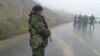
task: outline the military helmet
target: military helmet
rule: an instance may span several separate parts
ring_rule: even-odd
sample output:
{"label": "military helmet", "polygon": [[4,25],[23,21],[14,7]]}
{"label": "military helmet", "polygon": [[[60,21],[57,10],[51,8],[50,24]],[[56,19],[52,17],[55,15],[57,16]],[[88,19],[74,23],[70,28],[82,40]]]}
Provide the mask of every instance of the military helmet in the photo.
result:
{"label": "military helmet", "polygon": [[42,11],[43,10],[42,6],[38,5],[36,5],[31,9],[34,11]]}

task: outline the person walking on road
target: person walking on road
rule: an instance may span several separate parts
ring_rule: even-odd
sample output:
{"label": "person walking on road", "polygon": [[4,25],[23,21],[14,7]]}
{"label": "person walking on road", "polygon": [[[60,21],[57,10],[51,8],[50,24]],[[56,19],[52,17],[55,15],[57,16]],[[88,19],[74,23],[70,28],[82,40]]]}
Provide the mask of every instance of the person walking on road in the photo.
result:
{"label": "person walking on road", "polygon": [[74,20],[74,25],[73,23],[74,27],[75,29],[78,21],[77,16],[78,15],[75,15]]}
{"label": "person walking on road", "polygon": [[94,26],[95,18],[92,14],[89,19],[90,19],[90,30],[92,27],[92,25],[94,29]]}
{"label": "person walking on road", "polygon": [[82,20],[82,16],[81,13],[78,17],[78,28],[79,30],[82,26],[83,18]]}
{"label": "person walking on road", "polygon": [[88,17],[89,16],[85,15],[83,17],[83,28],[87,28],[88,22]]}
{"label": "person walking on road", "polygon": [[48,30],[48,26],[45,20],[45,18],[42,13],[43,9],[42,6],[38,5],[35,5],[32,10],[30,14],[29,22],[29,26],[30,38],[30,46],[32,49],[32,56],[45,56],[44,51],[45,53],[45,48],[47,47],[48,43],[48,38],[49,38],[51,34],[49,28]]}

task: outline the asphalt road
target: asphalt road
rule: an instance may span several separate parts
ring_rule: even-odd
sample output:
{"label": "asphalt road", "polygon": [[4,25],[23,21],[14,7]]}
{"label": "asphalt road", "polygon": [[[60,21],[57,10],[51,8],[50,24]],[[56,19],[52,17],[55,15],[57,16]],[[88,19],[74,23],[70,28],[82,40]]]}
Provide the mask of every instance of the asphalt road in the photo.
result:
{"label": "asphalt road", "polygon": [[[45,52],[45,56],[100,56],[100,42],[99,44],[100,40],[100,36],[99,32],[100,28],[100,24],[96,24],[95,27],[95,29],[91,29],[91,30],[88,28],[84,30],[82,28],[81,30],[75,29],[73,28],[73,24],[71,23],[69,24],[65,24],[52,29],[51,31],[52,33],[52,37],[51,35],[52,39],[52,42],[49,42],[48,47],[44,50],[46,50]],[[9,41],[10,43],[6,45],[5,43],[5,45],[3,44],[0,44],[1,47],[0,48],[0,56],[31,56],[32,52],[31,54],[31,49],[29,45],[29,34],[24,34],[26,35],[21,35],[19,39],[22,38],[24,38],[18,41]],[[5,46],[3,48],[3,45]]]}

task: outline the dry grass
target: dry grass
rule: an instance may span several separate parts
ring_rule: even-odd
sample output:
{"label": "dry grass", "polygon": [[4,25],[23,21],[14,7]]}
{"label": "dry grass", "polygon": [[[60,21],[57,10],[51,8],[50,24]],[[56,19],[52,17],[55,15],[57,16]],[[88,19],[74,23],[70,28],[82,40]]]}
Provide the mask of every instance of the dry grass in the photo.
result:
{"label": "dry grass", "polygon": [[26,8],[25,11],[23,7],[25,5],[21,3],[21,0],[2,0],[2,3],[0,0],[0,40],[2,40],[12,37],[16,35],[22,34],[27,32],[28,26],[27,22],[28,16],[26,13],[27,13],[27,12]]}

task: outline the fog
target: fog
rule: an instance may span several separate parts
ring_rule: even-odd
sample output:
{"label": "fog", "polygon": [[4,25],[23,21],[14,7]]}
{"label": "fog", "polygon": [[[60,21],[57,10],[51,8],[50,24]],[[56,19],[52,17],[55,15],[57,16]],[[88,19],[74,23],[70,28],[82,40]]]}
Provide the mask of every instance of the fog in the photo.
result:
{"label": "fog", "polygon": [[100,0],[35,0],[44,6],[51,9],[61,10],[75,14],[80,14],[80,13],[84,15],[86,14],[87,15],[91,15],[92,14],[96,16],[97,17],[99,17],[100,15]]}

